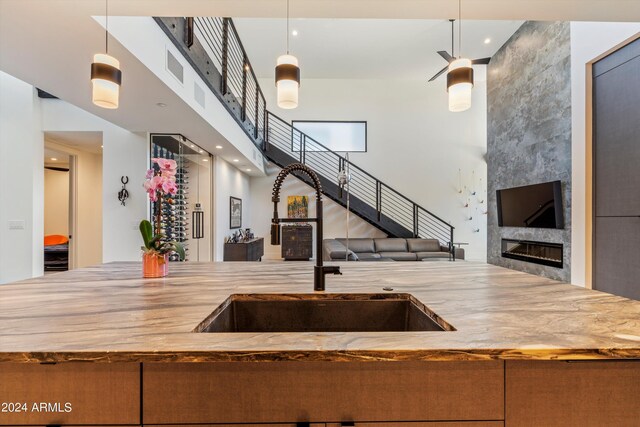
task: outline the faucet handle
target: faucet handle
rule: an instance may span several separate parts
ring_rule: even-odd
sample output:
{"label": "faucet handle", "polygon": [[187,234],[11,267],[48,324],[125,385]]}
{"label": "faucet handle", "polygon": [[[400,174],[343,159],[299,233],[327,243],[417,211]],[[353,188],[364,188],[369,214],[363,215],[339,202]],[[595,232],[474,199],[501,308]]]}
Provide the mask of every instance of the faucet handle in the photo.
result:
{"label": "faucet handle", "polygon": [[323,273],[326,274],[342,275],[342,273],[339,266],[324,266],[323,269]]}

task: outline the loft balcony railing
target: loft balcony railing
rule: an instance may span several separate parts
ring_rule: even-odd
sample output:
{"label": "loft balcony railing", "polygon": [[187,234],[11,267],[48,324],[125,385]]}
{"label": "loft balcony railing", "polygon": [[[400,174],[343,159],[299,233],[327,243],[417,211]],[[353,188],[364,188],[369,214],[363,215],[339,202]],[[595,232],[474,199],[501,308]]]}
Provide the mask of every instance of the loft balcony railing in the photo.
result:
{"label": "loft balcony railing", "polygon": [[[262,151],[269,160],[283,167],[293,162],[306,164],[316,171],[323,181],[323,194],[346,207],[346,190],[338,185],[337,176],[346,166],[347,160],[267,110],[266,102],[252,66],[231,18],[207,17],[190,18],[155,18],[156,21],[213,92],[221,101],[251,139]],[[451,244],[454,240],[454,227],[353,163],[349,162],[351,178],[349,185],[350,208],[353,212],[391,236],[406,237],[437,238],[442,244]]]}

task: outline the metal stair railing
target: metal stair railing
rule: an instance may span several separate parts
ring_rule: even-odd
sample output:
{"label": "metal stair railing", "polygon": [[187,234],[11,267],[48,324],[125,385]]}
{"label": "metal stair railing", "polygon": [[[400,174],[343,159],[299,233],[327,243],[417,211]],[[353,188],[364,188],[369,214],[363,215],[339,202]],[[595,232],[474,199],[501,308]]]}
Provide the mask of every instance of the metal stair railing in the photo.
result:
{"label": "metal stair railing", "polygon": [[[242,128],[258,148],[271,160],[283,167],[288,165],[282,163],[298,161],[313,168],[324,182],[323,187],[327,196],[346,207],[344,195],[337,186],[337,174],[345,167],[346,159],[297,129],[266,109],[266,102],[258,81],[234,24],[230,18],[210,17],[183,18],[179,17],[153,18]],[[356,165],[350,162],[351,180],[349,189],[351,197],[358,203],[351,203],[351,211],[392,236],[434,238],[445,244],[453,242],[454,227]]]}
{"label": "metal stair railing", "polygon": [[[351,176],[350,187],[350,194],[371,207],[376,213],[379,223],[383,216],[397,223],[407,230],[409,235],[415,237],[438,239],[443,245],[453,241],[453,226],[378,179],[354,163],[349,162]],[[292,160],[308,165],[322,177],[330,181],[337,182],[338,173],[344,168],[347,160],[343,157],[294,127],[273,113],[267,111],[266,153],[275,148],[289,156]]]}

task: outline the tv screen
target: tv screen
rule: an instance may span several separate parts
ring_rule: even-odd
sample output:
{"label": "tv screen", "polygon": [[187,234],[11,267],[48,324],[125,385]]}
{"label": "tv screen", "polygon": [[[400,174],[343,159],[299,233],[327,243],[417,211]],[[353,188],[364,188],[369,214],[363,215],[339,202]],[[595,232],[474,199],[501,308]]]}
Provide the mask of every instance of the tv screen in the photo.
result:
{"label": "tv screen", "polygon": [[533,185],[497,190],[498,226],[540,228],[555,228],[560,229],[564,228],[561,180]]}

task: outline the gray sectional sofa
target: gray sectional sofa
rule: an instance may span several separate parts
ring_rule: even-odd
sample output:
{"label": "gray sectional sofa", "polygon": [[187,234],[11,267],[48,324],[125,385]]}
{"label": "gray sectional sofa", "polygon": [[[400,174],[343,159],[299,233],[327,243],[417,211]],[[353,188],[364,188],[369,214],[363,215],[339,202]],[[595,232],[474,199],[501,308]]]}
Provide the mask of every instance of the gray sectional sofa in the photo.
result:
{"label": "gray sectional sofa", "polygon": [[[451,254],[449,248],[440,244],[437,239],[403,238],[350,238],[348,244],[349,260],[370,261],[390,260],[399,261],[413,261],[449,259]],[[338,238],[336,239],[324,239],[323,244],[323,260],[345,260],[347,253],[347,239]],[[456,259],[464,259],[464,249],[456,247],[455,252]]]}

